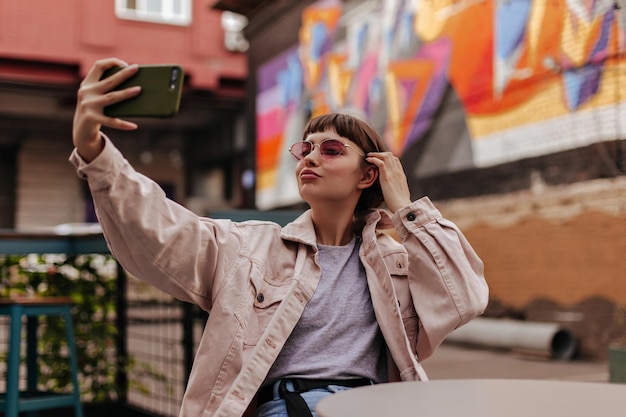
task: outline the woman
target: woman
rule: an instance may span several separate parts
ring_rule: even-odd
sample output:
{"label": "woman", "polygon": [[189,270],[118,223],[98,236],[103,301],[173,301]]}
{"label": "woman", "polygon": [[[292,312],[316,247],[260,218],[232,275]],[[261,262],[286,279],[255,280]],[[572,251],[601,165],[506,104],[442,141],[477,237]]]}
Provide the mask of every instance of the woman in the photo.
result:
{"label": "woman", "polygon": [[[100,133],[101,126],[126,130],[136,129],[136,124],[103,116],[103,107],[139,94],[139,88],[111,91],[118,84],[135,73],[138,68],[113,58],[96,62],[79,88],[73,131],[75,150],[70,158],[80,175],[88,180],[100,221],[112,253],[127,271],[182,300],[194,303],[210,313],[197,353],[181,409],[180,416],[241,416],[248,410],[258,417],[311,415],[318,400],[330,393],[366,384],[427,379],[421,364],[451,331],[483,312],[488,295],[482,263],[457,227],[442,216],[426,196],[412,203],[400,160],[385,150],[379,135],[364,120],[335,113],[310,120],[300,141],[289,150],[298,161],[295,173],[301,196],[311,208],[284,228],[270,222],[235,222],[200,217],[166,198],[158,185],[133,169],[107,137]],[[105,80],[100,80],[103,71],[118,64],[126,68]],[[377,209],[384,202],[387,210]]]}

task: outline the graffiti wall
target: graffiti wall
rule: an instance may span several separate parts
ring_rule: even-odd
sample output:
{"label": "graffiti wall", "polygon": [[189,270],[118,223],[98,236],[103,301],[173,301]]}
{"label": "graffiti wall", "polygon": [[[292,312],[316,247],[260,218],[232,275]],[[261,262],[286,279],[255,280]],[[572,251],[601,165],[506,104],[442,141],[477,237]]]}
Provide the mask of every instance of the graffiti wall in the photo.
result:
{"label": "graffiti wall", "polygon": [[626,138],[626,90],[621,87],[625,82],[626,15],[614,0],[418,0],[354,1],[322,0],[303,10],[297,43],[263,65],[257,71],[256,123],[257,127],[257,207],[264,210],[300,202],[293,176],[294,164],[288,153],[289,144],[302,139],[302,129],[310,116],[331,111],[351,111],[366,117],[383,136],[390,150],[400,156],[409,154],[412,147],[422,144],[420,153],[409,161],[408,171],[424,176],[463,169],[480,168],[581,147],[592,143]]}

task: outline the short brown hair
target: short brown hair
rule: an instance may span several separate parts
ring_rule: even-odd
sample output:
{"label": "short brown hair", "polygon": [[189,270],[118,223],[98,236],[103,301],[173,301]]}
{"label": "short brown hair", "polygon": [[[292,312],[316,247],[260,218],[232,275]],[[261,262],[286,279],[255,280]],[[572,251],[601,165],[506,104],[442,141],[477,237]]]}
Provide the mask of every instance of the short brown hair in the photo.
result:
{"label": "short brown hair", "polygon": [[[342,137],[346,138],[357,144],[363,150],[366,155],[369,152],[385,152],[387,149],[382,139],[376,130],[366,121],[358,117],[347,114],[337,113],[331,113],[312,118],[305,127],[303,134],[303,140],[305,140],[309,134],[327,131],[333,131]],[[355,213],[362,212],[379,207],[384,201],[379,179],[378,177],[373,185],[363,191],[355,209]]]}

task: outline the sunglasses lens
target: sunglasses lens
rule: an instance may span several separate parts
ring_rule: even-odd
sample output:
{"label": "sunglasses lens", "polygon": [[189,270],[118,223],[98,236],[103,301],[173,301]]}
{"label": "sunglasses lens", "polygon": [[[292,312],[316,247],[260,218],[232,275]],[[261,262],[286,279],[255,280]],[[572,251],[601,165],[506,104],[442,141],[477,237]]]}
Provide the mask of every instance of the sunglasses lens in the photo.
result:
{"label": "sunglasses lens", "polygon": [[291,154],[298,160],[300,160],[305,157],[310,153],[312,149],[312,145],[308,142],[302,141],[303,142],[298,142],[292,145],[290,149]]}
{"label": "sunglasses lens", "polygon": [[345,147],[344,143],[340,141],[331,139],[332,140],[327,140],[321,143],[320,148],[320,153],[324,159],[331,159],[336,157],[340,155],[343,151]]}
{"label": "sunglasses lens", "polygon": [[[323,159],[328,160],[335,158],[341,154],[345,148],[345,144],[338,140],[330,139],[322,142],[319,146],[320,155],[321,155]],[[304,158],[313,151],[313,144],[307,141],[303,141],[293,144],[290,149],[290,152],[296,160],[300,160]]]}

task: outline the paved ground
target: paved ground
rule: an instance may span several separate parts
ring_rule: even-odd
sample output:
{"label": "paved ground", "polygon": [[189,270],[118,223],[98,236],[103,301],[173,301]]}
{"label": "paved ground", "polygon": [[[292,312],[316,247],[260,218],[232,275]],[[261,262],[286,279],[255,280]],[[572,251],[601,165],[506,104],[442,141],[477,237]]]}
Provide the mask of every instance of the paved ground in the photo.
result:
{"label": "paved ground", "polygon": [[473,378],[562,380],[586,382],[609,382],[609,376],[608,365],[606,361],[590,361],[578,360],[564,361],[554,360],[534,354],[523,352],[496,350],[485,348],[474,348],[445,342],[435,353],[432,357],[426,360],[423,364],[431,380],[440,379],[464,379]]}

